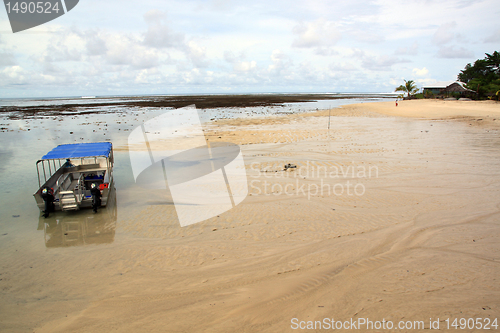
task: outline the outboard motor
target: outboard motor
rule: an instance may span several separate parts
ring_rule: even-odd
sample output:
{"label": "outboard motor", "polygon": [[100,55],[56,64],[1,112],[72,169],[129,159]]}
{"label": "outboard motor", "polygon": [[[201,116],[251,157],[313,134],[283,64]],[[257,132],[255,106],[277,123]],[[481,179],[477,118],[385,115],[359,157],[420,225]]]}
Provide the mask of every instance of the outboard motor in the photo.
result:
{"label": "outboard motor", "polygon": [[101,206],[101,192],[98,185],[96,183],[92,183],[91,186],[92,203],[92,207],[94,212],[97,213],[97,209]]}
{"label": "outboard motor", "polygon": [[45,203],[45,208],[43,216],[46,218],[49,216],[49,213],[55,211],[55,207],[54,202],[55,199],[53,189],[48,187],[44,187],[42,190],[41,196]]}

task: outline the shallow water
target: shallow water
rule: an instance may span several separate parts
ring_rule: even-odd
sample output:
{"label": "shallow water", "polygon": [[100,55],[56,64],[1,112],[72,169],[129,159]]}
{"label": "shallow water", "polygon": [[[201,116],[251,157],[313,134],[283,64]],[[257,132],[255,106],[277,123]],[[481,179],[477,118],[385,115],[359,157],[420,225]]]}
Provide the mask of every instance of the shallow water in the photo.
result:
{"label": "shallow water", "polygon": [[[59,144],[107,141],[113,141],[115,161],[114,174],[117,193],[117,207],[120,212],[122,203],[121,197],[134,183],[127,150],[115,148],[126,146],[129,133],[140,124],[165,112],[176,114],[177,110],[167,109],[133,108],[120,108],[114,112],[89,115],[72,115],[13,120],[8,118],[9,114],[1,114],[0,125],[3,129],[0,133],[2,144],[0,148],[0,188],[4,189],[0,193],[0,232],[11,235],[15,232],[17,240],[31,241],[33,228],[19,229],[19,226],[38,225],[39,212],[31,195],[39,188],[35,164],[44,154]],[[314,102],[289,104],[283,107],[259,107],[199,110],[201,121],[213,119],[246,117],[256,117],[272,114],[303,112],[328,107],[337,107],[341,105],[369,101],[374,99],[339,99]],[[75,102],[81,99],[35,100],[22,101],[20,105],[36,105]],[[82,104],[89,100],[83,99]],[[96,102],[94,98],[89,102]],[[8,103],[15,103],[11,99]],[[71,213],[57,213],[62,215]],[[130,202],[126,201],[127,208]]]}

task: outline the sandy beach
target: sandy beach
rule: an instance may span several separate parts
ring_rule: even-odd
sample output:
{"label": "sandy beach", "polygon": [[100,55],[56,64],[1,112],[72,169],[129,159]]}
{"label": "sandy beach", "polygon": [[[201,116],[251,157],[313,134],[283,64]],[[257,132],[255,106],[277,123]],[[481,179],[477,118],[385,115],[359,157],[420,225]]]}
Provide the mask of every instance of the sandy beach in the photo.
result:
{"label": "sandy beach", "polygon": [[[329,331],[335,325],[355,322],[359,331],[422,331],[432,328],[442,331],[457,331],[451,323],[474,318],[474,327],[465,328],[468,332],[480,330],[477,323],[492,325],[500,316],[500,104],[495,102],[414,100],[404,101],[353,104],[330,110],[257,119],[228,119],[206,124],[205,135],[209,142],[230,142],[240,145],[244,157],[249,189],[249,196],[236,207],[209,220],[181,228],[175,216],[175,208],[161,197],[151,198],[140,188],[131,185],[129,190],[117,190],[118,214],[117,221],[96,230],[93,243],[85,246],[63,246],[64,230],[51,234],[53,247],[46,247],[47,235],[32,226],[46,223],[56,228],[77,216],[62,214],[48,222],[35,217],[15,227],[16,219],[2,230],[0,330],[6,332],[257,332]],[[113,143],[123,184],[133,182],[131,171],[118,163],[129,158],[126,140]],[[102,223],[85,214],[86,226],[91,218],[97,226]],[[287,163],[295,164],[298,168],[283,170]],[[34,199],[27,197],[28,205],[35,206]]]}

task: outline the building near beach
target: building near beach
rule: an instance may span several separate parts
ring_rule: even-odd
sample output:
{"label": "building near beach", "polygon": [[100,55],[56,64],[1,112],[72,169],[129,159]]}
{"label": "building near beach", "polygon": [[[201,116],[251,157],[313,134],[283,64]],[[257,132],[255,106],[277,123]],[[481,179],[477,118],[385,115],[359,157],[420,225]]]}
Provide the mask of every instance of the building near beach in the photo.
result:
{"label": "building near beach", "polygon": [[457,81],[446,81],[442,82],[438,82],[423,87],[423,92],[424,96],[428,97],[433,96],[442,96],[449,95],[453,93],[458,93],[461,95],[467,95],[476,94],[476,92],[465,87],[465,83]]}

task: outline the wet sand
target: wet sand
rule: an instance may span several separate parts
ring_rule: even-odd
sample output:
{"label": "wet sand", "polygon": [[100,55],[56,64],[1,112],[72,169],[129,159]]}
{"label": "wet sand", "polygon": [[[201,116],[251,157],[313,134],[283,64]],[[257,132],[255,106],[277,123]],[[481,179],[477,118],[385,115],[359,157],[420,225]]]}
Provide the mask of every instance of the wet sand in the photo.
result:
{"label": "wet sand", "polygon": [[[494,120],[469,125],[471,119],[494,118],[500,107],[489,102],[476,104],[465,114],[459,103],[446,102],[446,115],[429,110],[433,105],[414,101],[403,101],[396,110],[393,102],[345,106],[331,111],[260,119],[225,120],[207,124],[206,135],[209,141],[229,141],[241,145],[247,170],[250,195],[234,209],[201,223],[181,228],[176,219],[174,207],[161,197],[149,197],[145,191],[133,185],[117,189],[118,216],[89,223],[87,214],[77,221],[87,229],[86,242],[69,246],[63,233],[76,214],[61,214],[48,221],[24,221],[22,226],[3,227],[1,276],[0,329],[7,332],[201,332],[291,332],[294,322],[322,321],[326,318],[345,321],[366,318],[372,321],[424,321],[427,330],[430,318],[446,329],[446,319],[465,318],[497,319],[500,315],[500,247],[500,136]],[[123,140],[114,145],[118,161],[126,162],[128,148]],[[131,171],[119,163],[115,180],[130,183]],[[282,171],[287,162],[298,166],[295,170]],[[47,234],[52,241],[52,247],[47,246]]]}

